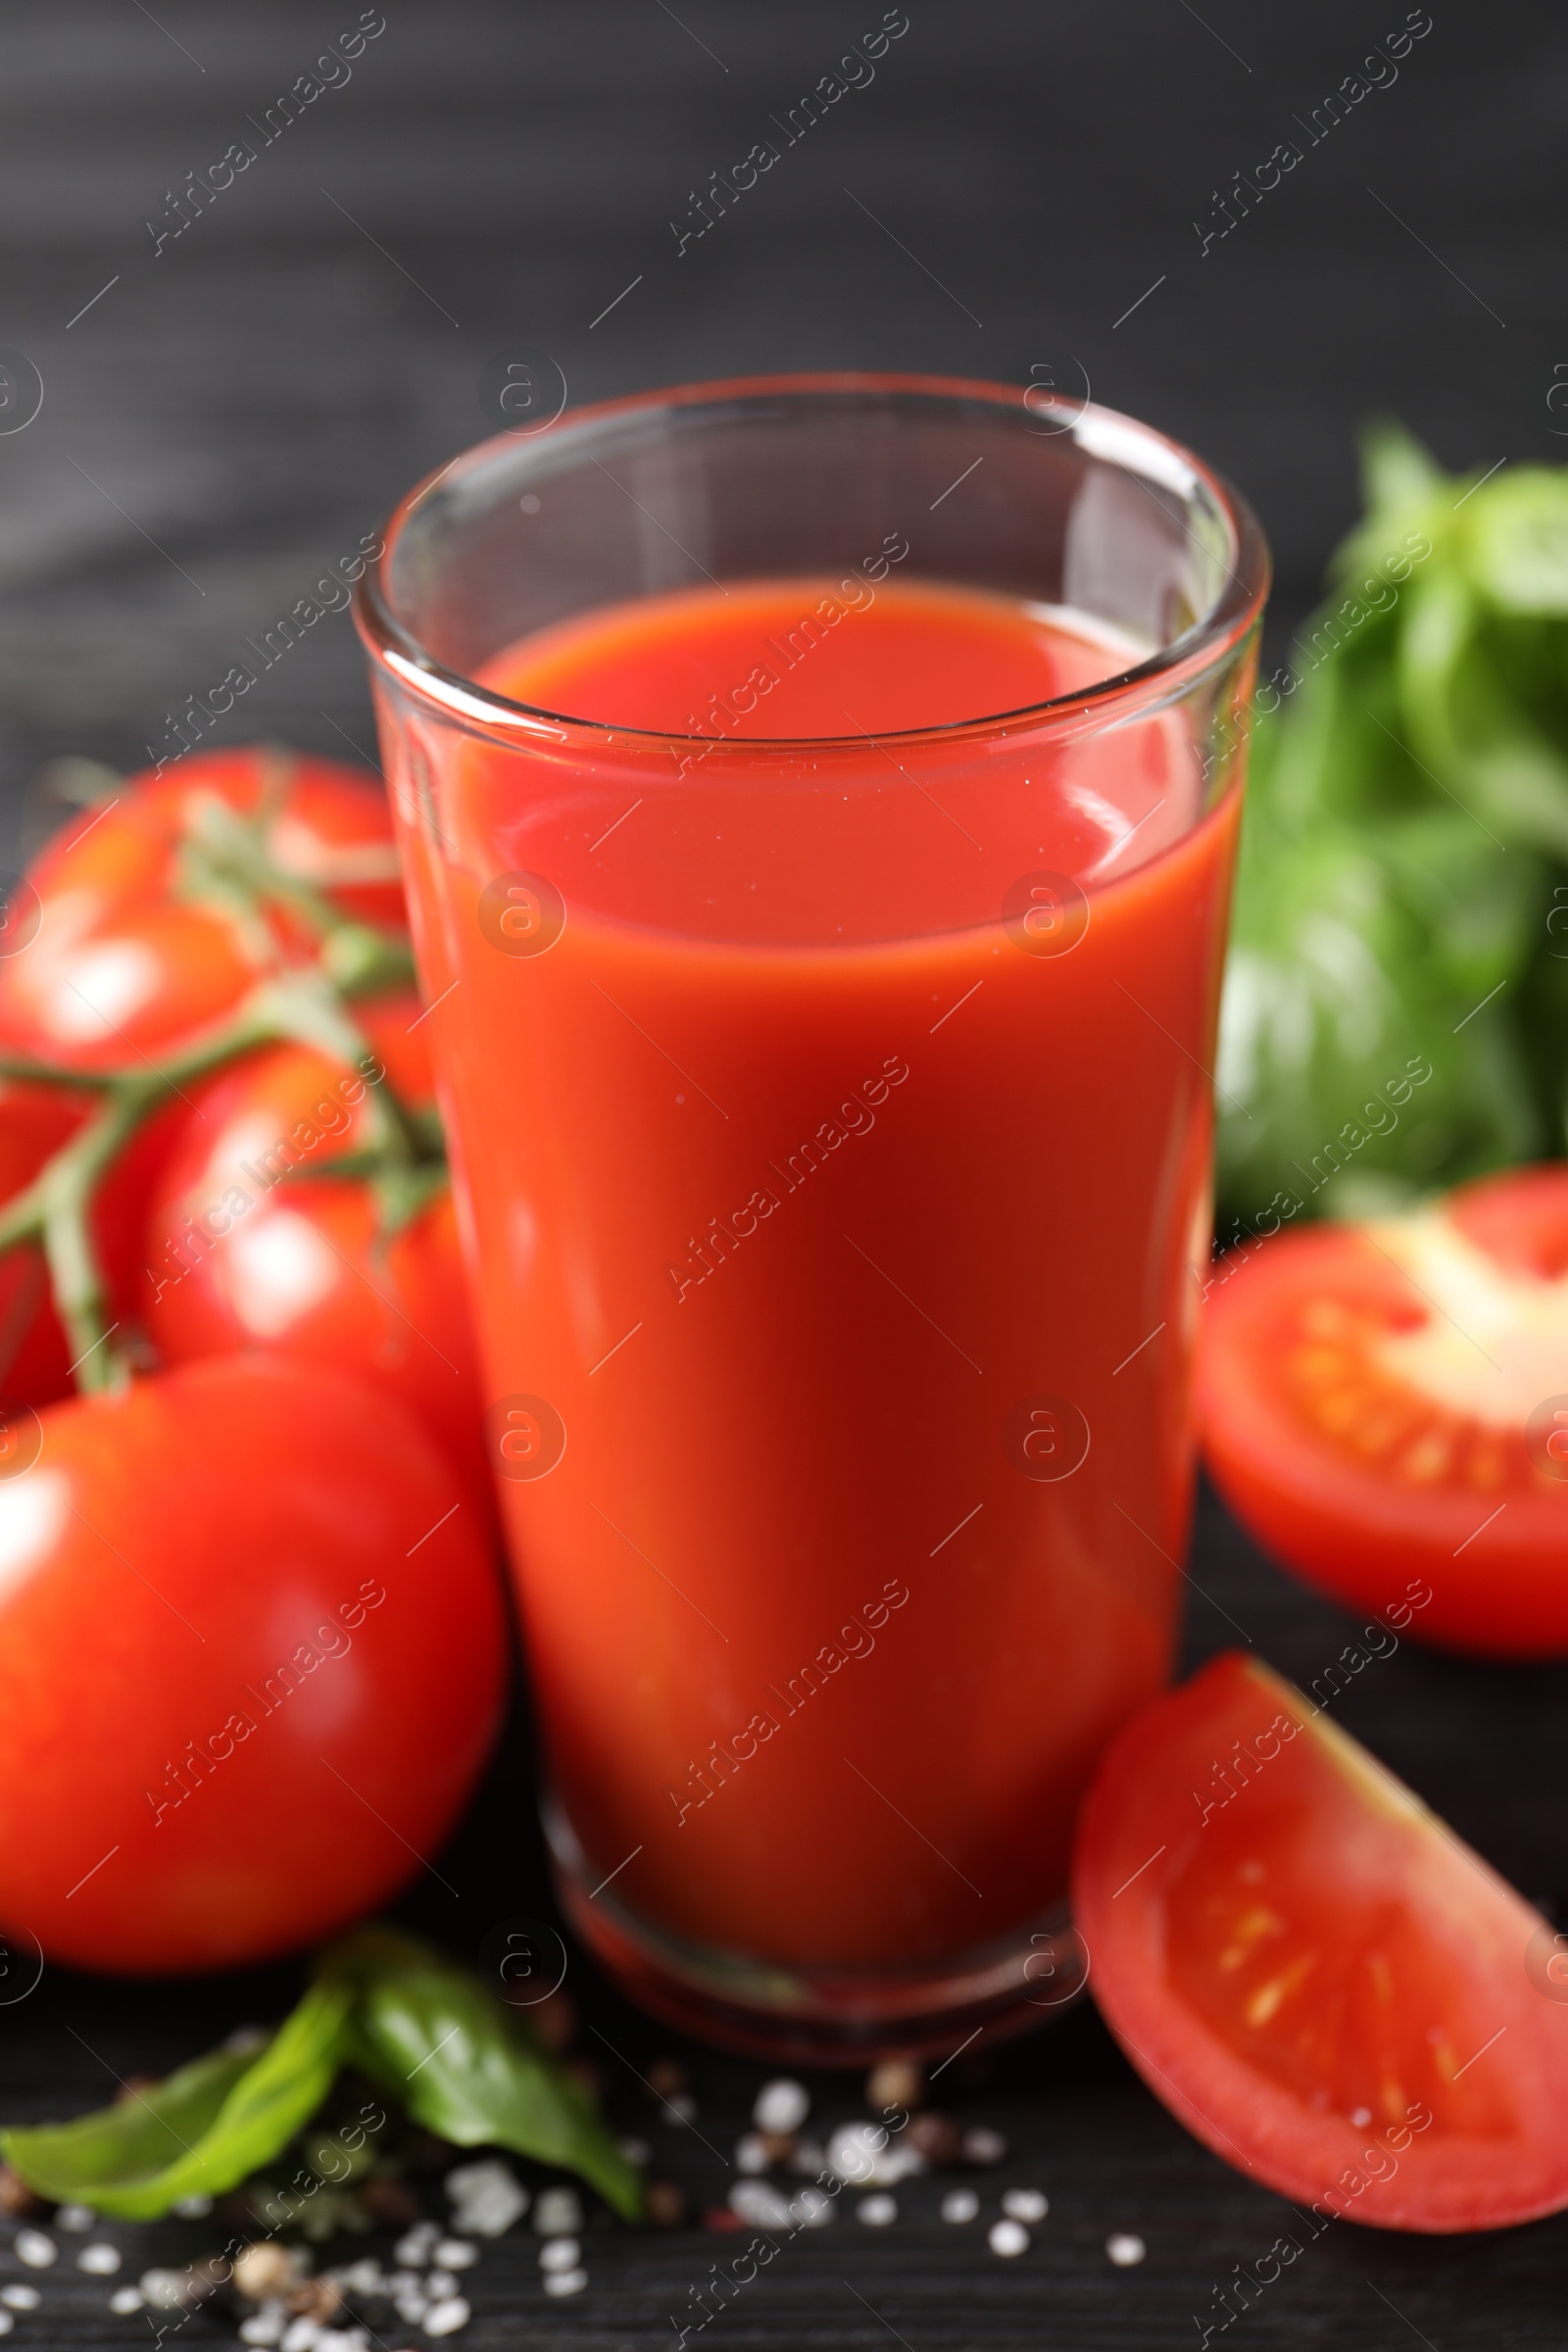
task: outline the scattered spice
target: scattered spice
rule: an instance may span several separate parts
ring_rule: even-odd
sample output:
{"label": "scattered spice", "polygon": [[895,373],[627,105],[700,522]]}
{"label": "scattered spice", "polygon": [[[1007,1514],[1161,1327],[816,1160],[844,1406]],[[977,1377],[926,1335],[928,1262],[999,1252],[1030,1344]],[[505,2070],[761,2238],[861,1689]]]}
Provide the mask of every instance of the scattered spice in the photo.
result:
{"label": "scattered spice", "polygon": [[912,2110],[923,2105],[928,2094],[924,2069],[912,2060],[901,2059],[884,2061],[873,2068],[867,2078],[865,2089],[866,2104],[874,2111],[881,2112],[891,2109]]}
{"label": "scattered spice", "polygon": [[[689,2209],[686,2193],[676,2182],[662,2180],[648,2181],[645,2193],[645,2208],[648,2220],[654,2227],[662,2229],[678,2229],[685,2224]],[[738,2218],[725,2214],[725,2227]]]}
{"label": "scattered spice", "polygon": [[364,2206],[378,2227],[403,2230],[418,2220],[421,2209],[418,2195],[405,2183],[397,2180],[373,2178],[361,2185],[359,2195]]}
{"label": "scattered spice", "polygon": [[303,2268],[301,2254],[274,2239],[247,2244],[234,2259],[233,2282],[238,2292],[247,2299],[259,2303],[274,2298],[285,2298],[300,2281]]}
{"label": "scattered spice", "polygon": [[941,2168],[958,2162],[962,2135],[958,2126],[947,2115],[936,2110],[928,2110],[912,2116],[905,2133],[912,2147],[932,2166]]}

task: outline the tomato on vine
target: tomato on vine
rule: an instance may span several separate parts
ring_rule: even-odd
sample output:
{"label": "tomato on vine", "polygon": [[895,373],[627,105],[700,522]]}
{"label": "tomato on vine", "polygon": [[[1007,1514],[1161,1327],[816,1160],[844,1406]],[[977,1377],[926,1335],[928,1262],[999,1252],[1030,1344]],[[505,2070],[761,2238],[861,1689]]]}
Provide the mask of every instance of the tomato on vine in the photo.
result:
{"label": "tomato on vine", "polygon": [[408,990],[358,1007],[371,1053],[352,1066],[302,1045],[282,1044],[251,1054],[206,1082],[198,1117],[186,1117],[147,1206],[144,1317],[158,1354],[171,1364],[247,1348],[279,1348],[360,1373],[399,1394],[482,1487],[481,1401],[453,1204],[440,1156],[432,1156],[433,1102],[418,999]]}
{"label": "tomato on vine", "polygon": [[[261,748],[189,758],[164,776],[130,778],[93,813],[85,812],[34,861],[25,880],[36,900],[22,930],[36,929],[24,947],[0,961],[0,1051],[29,1054],[78,1071],[98,1071],[187,1040],[233,1009],[263,974],[283,967],[314,944],[296,912],[298,894],[317,893],[337,912],[368,926],[401,932],[406,920],[385,798],[373,781],[343,764]],[[231,861],[243,830],[254,850],[255,878],[266,868],[268,887],[250,889]]]}

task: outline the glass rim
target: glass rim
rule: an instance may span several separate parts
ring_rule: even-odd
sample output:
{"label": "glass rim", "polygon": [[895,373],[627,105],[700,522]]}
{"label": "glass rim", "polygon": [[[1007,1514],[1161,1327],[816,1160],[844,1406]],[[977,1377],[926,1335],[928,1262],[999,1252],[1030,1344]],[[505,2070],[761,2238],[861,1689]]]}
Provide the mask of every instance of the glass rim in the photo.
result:
{"label": "glass rim", "polygon": [[[800,395],[910,395],[1060,416],[1055,432],[1072,437],[1085,452],[1185,498],[1200,482],[1230,533],[1222,586],[1212,605],[1165,647],[1101,681],[1037,703],[934,725],[878,731],[877,744],[954,744],[1031,727],[1075,734],[1182,692],[1226,659],[1256,624],[1270,586],[1271,563],[1265,537],[1250,505],[1222,474],[1174,438],[1115,409],[1031,386],[919,373],[846,370],[724,378],[640,392],[564,411],[547,426],[525,435],[504,431],[470,447],[420,479],[396,506],[353,597],[356,625],[370,656],[402,683],[451,715],[524,742],[604,752],[616,749],[736,759],[823,757],[865,750],[865,732],[821,736],[710,736],[595,720],[515,701],[439,662],[396,616],[385,583],[402,534],[422,504],[448,479],[477,472],[524,437],[538,447],[604,422],[662,411]],[[1153,461],[1146,474],[1132,460],[1141,453]]]}

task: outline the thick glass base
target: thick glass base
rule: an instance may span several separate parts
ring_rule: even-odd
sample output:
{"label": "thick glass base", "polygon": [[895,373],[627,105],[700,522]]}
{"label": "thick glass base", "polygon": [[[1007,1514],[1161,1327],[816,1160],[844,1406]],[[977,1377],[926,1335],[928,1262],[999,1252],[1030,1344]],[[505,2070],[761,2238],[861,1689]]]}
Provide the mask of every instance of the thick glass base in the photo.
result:
{"label": "thick glass base", "polygon": [[859,2067],[889,2056],[950,2056],[984,2032],[988,2042],[1030,2030],[1078,1999],[1089,1982],[1089,1955],[1060,1905],[987,1945],[939,1959],[853,1968],[793,1966],[692,1945],[651,1926],[620,1900],[608,1883],[593,1886],[590,1866],[560,1807],[547,1802],[543,1813],[563,1906],[576,1934],[634,2002],[696,2038],[778,2064]]}

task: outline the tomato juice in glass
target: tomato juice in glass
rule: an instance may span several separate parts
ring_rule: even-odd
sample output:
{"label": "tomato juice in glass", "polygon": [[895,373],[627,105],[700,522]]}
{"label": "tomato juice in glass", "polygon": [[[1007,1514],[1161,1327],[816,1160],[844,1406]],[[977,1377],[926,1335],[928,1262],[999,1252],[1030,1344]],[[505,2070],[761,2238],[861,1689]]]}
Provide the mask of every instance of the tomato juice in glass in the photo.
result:
{"label": "tomato juice in glass", "polygon": [[614,405],[484,445],[406,503],[363,603],[491,1400],[488,1424],[545,1749],[547,1825],[575,1926],[641,2000],[703,2034],[803,2058],[950,2044],[958,2026],[1029,2022],[1082,1978],[1061,1904],[1076,1801],[1108,1736],[1168,1675],[1191,1494],[1190,1352],[1209,1234],[1211,1063],[1252,650],[1267,563],[1248,511],[1192,458],[1130,420],[998,386],[850,377],[710,387]]}

